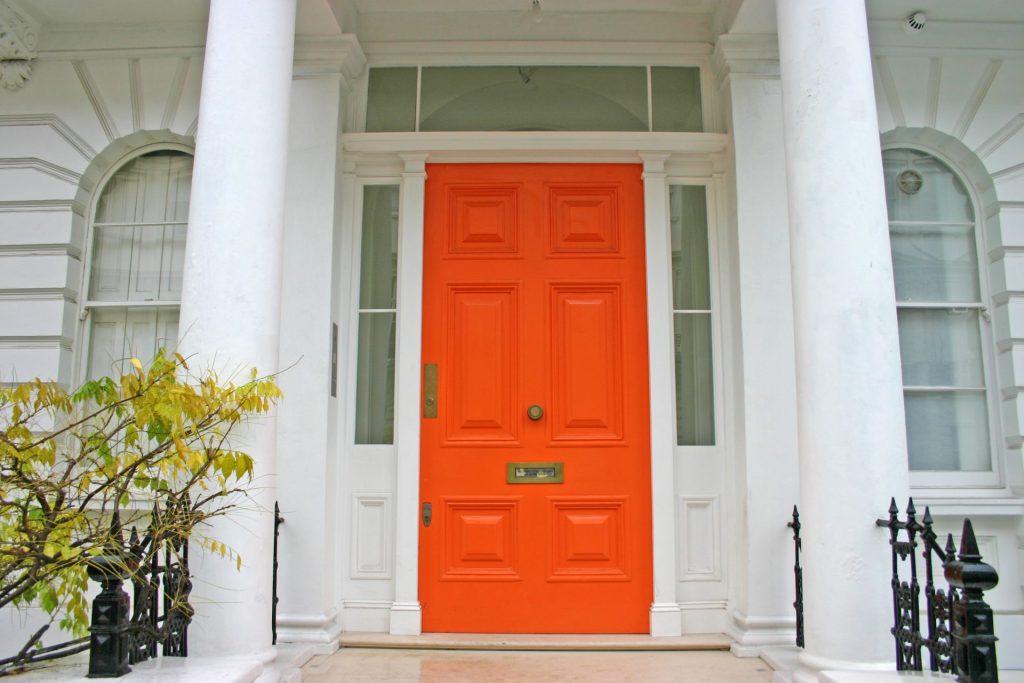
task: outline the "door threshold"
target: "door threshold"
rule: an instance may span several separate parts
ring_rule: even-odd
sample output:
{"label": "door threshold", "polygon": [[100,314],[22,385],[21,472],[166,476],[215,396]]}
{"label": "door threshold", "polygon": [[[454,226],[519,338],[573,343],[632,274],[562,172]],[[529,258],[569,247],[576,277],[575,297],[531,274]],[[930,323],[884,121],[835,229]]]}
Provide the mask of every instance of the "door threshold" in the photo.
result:
{"label": "door threshold", "polygon": [[733,641],[725,634],[698,634],[675,637],[654,637],[644,634],[488,634],[466,633],[429,633],[415,636],[370,632],[343,632],[340,638],[340,648],[437,649],[450,650],[611,651],[675,651],[698,650],[728,650]]}

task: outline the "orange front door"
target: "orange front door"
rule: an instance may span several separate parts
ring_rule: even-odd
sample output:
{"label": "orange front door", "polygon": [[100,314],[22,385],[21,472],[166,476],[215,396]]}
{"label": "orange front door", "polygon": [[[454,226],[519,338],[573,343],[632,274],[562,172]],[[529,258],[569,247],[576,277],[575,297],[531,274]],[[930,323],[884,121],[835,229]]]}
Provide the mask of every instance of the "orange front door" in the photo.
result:
{"label": "orange front door", "polygon": [[[419,576],[424,632],[648,633],[652,586],[649,424],[642,183],[639,165],[531,165],[431,165],[427,170],[423,315],[424,415],[422,420],[421,505],[430,504],[430,524],[421,519]],[[436,400],[427,395],[436,372]]]}

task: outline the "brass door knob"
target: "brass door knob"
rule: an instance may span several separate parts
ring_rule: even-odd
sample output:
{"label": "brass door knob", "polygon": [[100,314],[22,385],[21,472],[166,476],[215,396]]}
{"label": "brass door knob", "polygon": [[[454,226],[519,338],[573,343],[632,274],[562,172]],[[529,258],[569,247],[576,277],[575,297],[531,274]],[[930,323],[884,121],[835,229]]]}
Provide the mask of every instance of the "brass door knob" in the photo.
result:
{"label": "brass door knob", "polygon": [[531,420],[536,421],[542,418],[544,413],[543,408],[539,405],[534,404],[530,406],[527,410],[527,415]]}

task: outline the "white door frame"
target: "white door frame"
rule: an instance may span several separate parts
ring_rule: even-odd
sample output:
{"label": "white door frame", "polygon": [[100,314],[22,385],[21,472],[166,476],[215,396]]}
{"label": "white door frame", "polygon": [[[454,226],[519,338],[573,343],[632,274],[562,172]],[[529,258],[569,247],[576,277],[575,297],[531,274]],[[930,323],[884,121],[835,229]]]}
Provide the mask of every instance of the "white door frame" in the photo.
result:
{"label": "white door frame", "polygon": [[422,333],[422,293],[424,202],[427,163],[638,163],[643,164],[649,365],[650,369],[653,583],[654,597],[651,609],[651,636],[669,636],[682,634],[680,609],[676,594],[676,540],[674,494],[675,419],[672,384],[673,346],[671,287],[671,256],[668,209],[668,176],[683,176],[709,179],[722,172],[729,143],[727,135],[712,133],[356,133],[342,135],[345,163],[358,174],[377,175],[383,167],[401,175],[399,229],[398,294],[395,405],[396,476],[395,481],[395,592],[390,614],[390,634],[415,635],[421,633],[421,609],[418,599],[418,563],[420,448],[419,398]]}

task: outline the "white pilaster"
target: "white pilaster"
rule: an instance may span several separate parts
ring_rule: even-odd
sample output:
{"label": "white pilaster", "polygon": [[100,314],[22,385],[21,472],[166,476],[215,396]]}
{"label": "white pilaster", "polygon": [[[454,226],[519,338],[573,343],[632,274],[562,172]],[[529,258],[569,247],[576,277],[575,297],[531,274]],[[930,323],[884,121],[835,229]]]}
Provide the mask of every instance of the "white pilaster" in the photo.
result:
{"label": "white pilaster", "polygon": [[[180,319],[180,346],[196,371],[214,367],[223,379],[254,366],[263,374],[278,371],[282,234],[296,0],[212,0],[205,57]],[[242,570],[236,570],[234,562],[196,552],[193,556],[195,619],[189,649],[199,655],[258,655],[264,660],[271,656],[271,585],[273,529],[272,513],[276,490],[276,417],[270,416],[253,422],[233,436],[232,445],[249,452],[255,460],[255,478],[248,497],[230,518],[219,520],[207,533],[230,547],[242,557]]]}
{"label": "white pilaster", "polygon": [[817,681],[816,671],[827,669],[876,669],[892,667],[892,643],[887,626],[892,617],[885,535],[872,523],[886,509],[890,496],[905,499],[908,482],[899,350],[885,202],[864,0],[778,0],[777,9],[788,181],[799,426],[801,517],[803,524],[805,622],[808,640],[795,681]]}
{"label": "white pilaster", "polygon": [[[650,612],[650,632],[652,636],[677,636],[682,634],[682,620],[676,593],[676,559],[674,489],[674,420],[673,403],[665,398],[674,395],[672,377],[669,373],[650,372],[650,398],[653,570],[654,599]],[[648,351],[651,368],[671,368],[674,364],[671,291],[671,239],[668,227],[668,190],[665,162],[669,155],[661,153],[642,153],[645,212],[645,237],[647,284]]]}
{"label": "white pilaster", "polygon": [[390,633],[398,635],[417,635],[421,632],[422,614],[418,598],[418,539],[420,520],[419,474],[420,470],[420,422],[419,418],[421,365],[424,205],[426,176],[425,167],[426,154],[402,155],[405,165],[402,177],[399,217],[399,280],[398,284],[397,359],[395,413],[397,458],[395,556],[395,600],[391,610]]}
{"label": "white pilaster", "polygon": [[794,639],[793,578],[788,529],[784,527],[793,505],[799,501],[795,370],[785,154],[783,138],[782,91],[778,71],[778,47],[774,36],[744,36],[722,35],[715,49],[731,114],[728,126],[734,141],[735,177],[735,270],[740,332],[738,343],[742,371],[738,434],[734,435],[736,446],[735,499],[745,502],[737,511],[732,622],[728,628],[735,641],[731,651],[742,656],[757,656],[764,646],[793,644]]}
{"label": "white pilaster", "polygon": [[277,620],[279,642],[317,642],[320,654],[334,651],[341,628],[337,615],[335,589],[338,566],[336,549],[340,535],[334,512],[339,498],[333,466],[335,400],[331,396],[332,361],[331,356],[332,317],[331,296],[335,204],[337,147],[341,74],[331,68],[318,72],[307,68],[293,80],[288,169],[285,204],[286,239],[284,246],[281,318],[280,367],[286,368],[279,381],[286,398],[280,405],[278,420],[279,497],[285,522],[279,543],[279,606]]}

